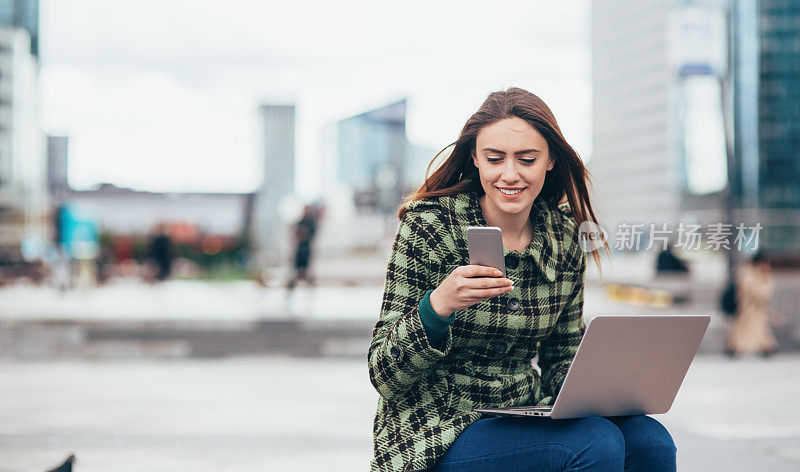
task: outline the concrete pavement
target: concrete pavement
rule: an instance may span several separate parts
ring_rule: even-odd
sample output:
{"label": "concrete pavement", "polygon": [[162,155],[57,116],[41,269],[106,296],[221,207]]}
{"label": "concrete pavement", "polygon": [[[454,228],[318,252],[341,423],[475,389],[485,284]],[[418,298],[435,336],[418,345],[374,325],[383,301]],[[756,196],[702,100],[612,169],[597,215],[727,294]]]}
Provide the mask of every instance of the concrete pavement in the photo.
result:
{"label": "concrete pavement", "polygon": [[[34,362],[0,361],[3,397],[0,403],[0,472],[40,472],[50,469],[73,451],[78,459],[75,469],[80,472],[223,471],[344,471],[367,470],[371,452],[371,422],[378,396],[369,383],[364,359],[291,359],[275,357],[163,361],[150,360],[97,362],[79,360]],[[698,356],[688,373],[671,412],[656,417],[669,428],[678,446],[679,471],[755,471],[786,472],[800,470],[800,356],[779,355],[772,359],[746,358],[732,361],[717,355]]]}
{"label": "concrete pavement", "polygon": [[[170,281],[156,287],[125,279],[90,290],[61,293],[47,286],[17,285],[0,289],[0,356],[25,359],[62,357],[93,358],[143,358],[217,357],[260,354],[361,356],[368,344],[372,327],[379,314],[382,286],[327,286],[312,288],[300,287],[289,299],[283,287],[264,288],[251,281],[224,282]],[[586,283],[584,313],[587,320],[598,314],[678,314],[695,313],[712,314],[712,322],[699,352],[722,352],[727,321],[717,310],[716,297],[710,297],[702,286],[690,304],[661,307],[640,306],[609,300],[601,283],[591,277]],[[783,352],[797,352],[800,337],[799,292],[793,288],[794,278],[778,279],[783,295],[777,302],[783,303],[784,324],[776,329]]]}
{"label": "concrete pavement", "polygon": [[[377,398],[368,381],[364,355],[380,305],[382,260],[362,264],[358,279],[372,281],[366,286],[352,285],[345,267],[328,266],[327,281],[342,281],[312,290],[301,287],[289,301],[280,287],[262,288],[251,282],[215,283],[175,280],[155,287],[124,279],[97,289],[62,294],[50,288],[21,285],[0,288],[0,393],[0,472],[43,471],[53,467],[73,451],[78,456],[77,471],[264,470],[366,470],[371,453],[371,422]],[[800,471],[800,355],[785,353],[768,360],[749,358],[732,361],[718,355],[726,322],[716,311],[715,294],[719,284],[719,265],[704,265],[689,282],[702,294],[689,305],[658,308],[609,302],[596,274],[589,270],[584,314],[681,313],[713,313],[712,324],[671,412],[657,417],[668,426],[678,445],[680,471]],[[604,282],[650,284],[652,275],[641,260],[605,266]],[[796,276],[777,279],[787,297],[778,300],[778,308],[793,321],[799,305]],[[787,352],[796,350],[797,325],[788,324],[784,330]],[[255,354],[279,354],[271,357],[243,357]],[[324,357],[290,358],[284,355]]]}
{"label": "concrete pavement", "polygon": [[0,288],[0,320],[9,321],[54,320],[111,321],[252,321],[291,318],[318,320],[365,319],[376,317],[379,309],[382,286],[325,286],[312,289],[301,285],[290,298],[282,287],[262,287],[251,281],[212,282],[191,280],[173,280],[157,285],[149,285],[134,279],[117,279],[106,285],[86,290],[75,290],[62,293],[50,286],[19,285]]}

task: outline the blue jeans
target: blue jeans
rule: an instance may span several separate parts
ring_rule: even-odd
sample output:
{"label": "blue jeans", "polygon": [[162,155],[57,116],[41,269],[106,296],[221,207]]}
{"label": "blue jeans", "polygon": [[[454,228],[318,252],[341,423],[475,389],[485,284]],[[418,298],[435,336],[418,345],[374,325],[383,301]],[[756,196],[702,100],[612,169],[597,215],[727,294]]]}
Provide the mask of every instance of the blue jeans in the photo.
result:
{"label": "blue jeans", "polygon": [[676,471],[676,448],[670,434],[658,421],[648,416],[637,416],[603,417],[563,420],[553,420],[545,418],[499,417],[478,420],[463,431],[434,468],[434,472],[460,471],[465,472],[482,471],[501,472],[505,471],[522,472],[571,471],[662,472]]}

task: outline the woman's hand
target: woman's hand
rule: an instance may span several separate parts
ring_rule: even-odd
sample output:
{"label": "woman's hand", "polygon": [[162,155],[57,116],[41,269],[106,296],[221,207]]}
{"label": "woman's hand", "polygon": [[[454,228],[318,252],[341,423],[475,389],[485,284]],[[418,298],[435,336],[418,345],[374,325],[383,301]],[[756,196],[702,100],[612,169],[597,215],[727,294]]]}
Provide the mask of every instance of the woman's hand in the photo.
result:
{"label": "woman's hand", "polygon": [[434,311],[444,318],[449,318],[454,311],[465,309],[482,301],[508,292],[513,289],[513,282],[509,279],[502,276],[502,272],[495,268],[476,265],[460,266],[453,270],[431,294],[430,299]]}

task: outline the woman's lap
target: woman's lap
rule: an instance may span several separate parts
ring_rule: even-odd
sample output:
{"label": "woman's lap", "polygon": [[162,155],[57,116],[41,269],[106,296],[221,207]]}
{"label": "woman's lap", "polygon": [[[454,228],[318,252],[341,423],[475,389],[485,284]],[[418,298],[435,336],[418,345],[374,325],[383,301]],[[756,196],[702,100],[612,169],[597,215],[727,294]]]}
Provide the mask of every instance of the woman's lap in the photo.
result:
{"label": "woman's lap", "polygon": [[623,434],[626,446],[626,471],[647,471],[651,470],[658,471],[674,471],[676,467],[676,447],[670,434],[660,422],[648,416],[647,415],[611,417],[605,418],[617,426]]}
{"label": "woman's lap", "polygon": [[516,472],[561,470],[578,471],[586,470],[631,471],[675,471],[675,447],[669,434],[659,422],[647,416],[635,416],[603,418],[597,417],[568,420],[555,420],[536,418],[502,417],[482,419],[469,426],[456,440],[439,462],[433,471],[440,472],[459,470],[464,472],[484,470],[495,472],[502,470],[512,470]]}

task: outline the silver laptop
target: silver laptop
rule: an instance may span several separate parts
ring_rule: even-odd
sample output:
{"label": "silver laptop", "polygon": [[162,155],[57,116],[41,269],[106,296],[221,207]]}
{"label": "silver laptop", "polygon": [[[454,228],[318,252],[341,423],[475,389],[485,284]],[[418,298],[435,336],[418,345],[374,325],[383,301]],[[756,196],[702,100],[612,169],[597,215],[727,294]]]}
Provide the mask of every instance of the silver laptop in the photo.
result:
{"label": "silver laptop", "polygon": [[581,418],[595,416],[617,416],[666,413],[671,407],[710,321],[709,315],[634,315],[618,316],[598,315],[590,321],[555,403],[551,406],[522,406],[506,408],[474,409],[478,412],[501,415],[549,417],[555,419]]}

